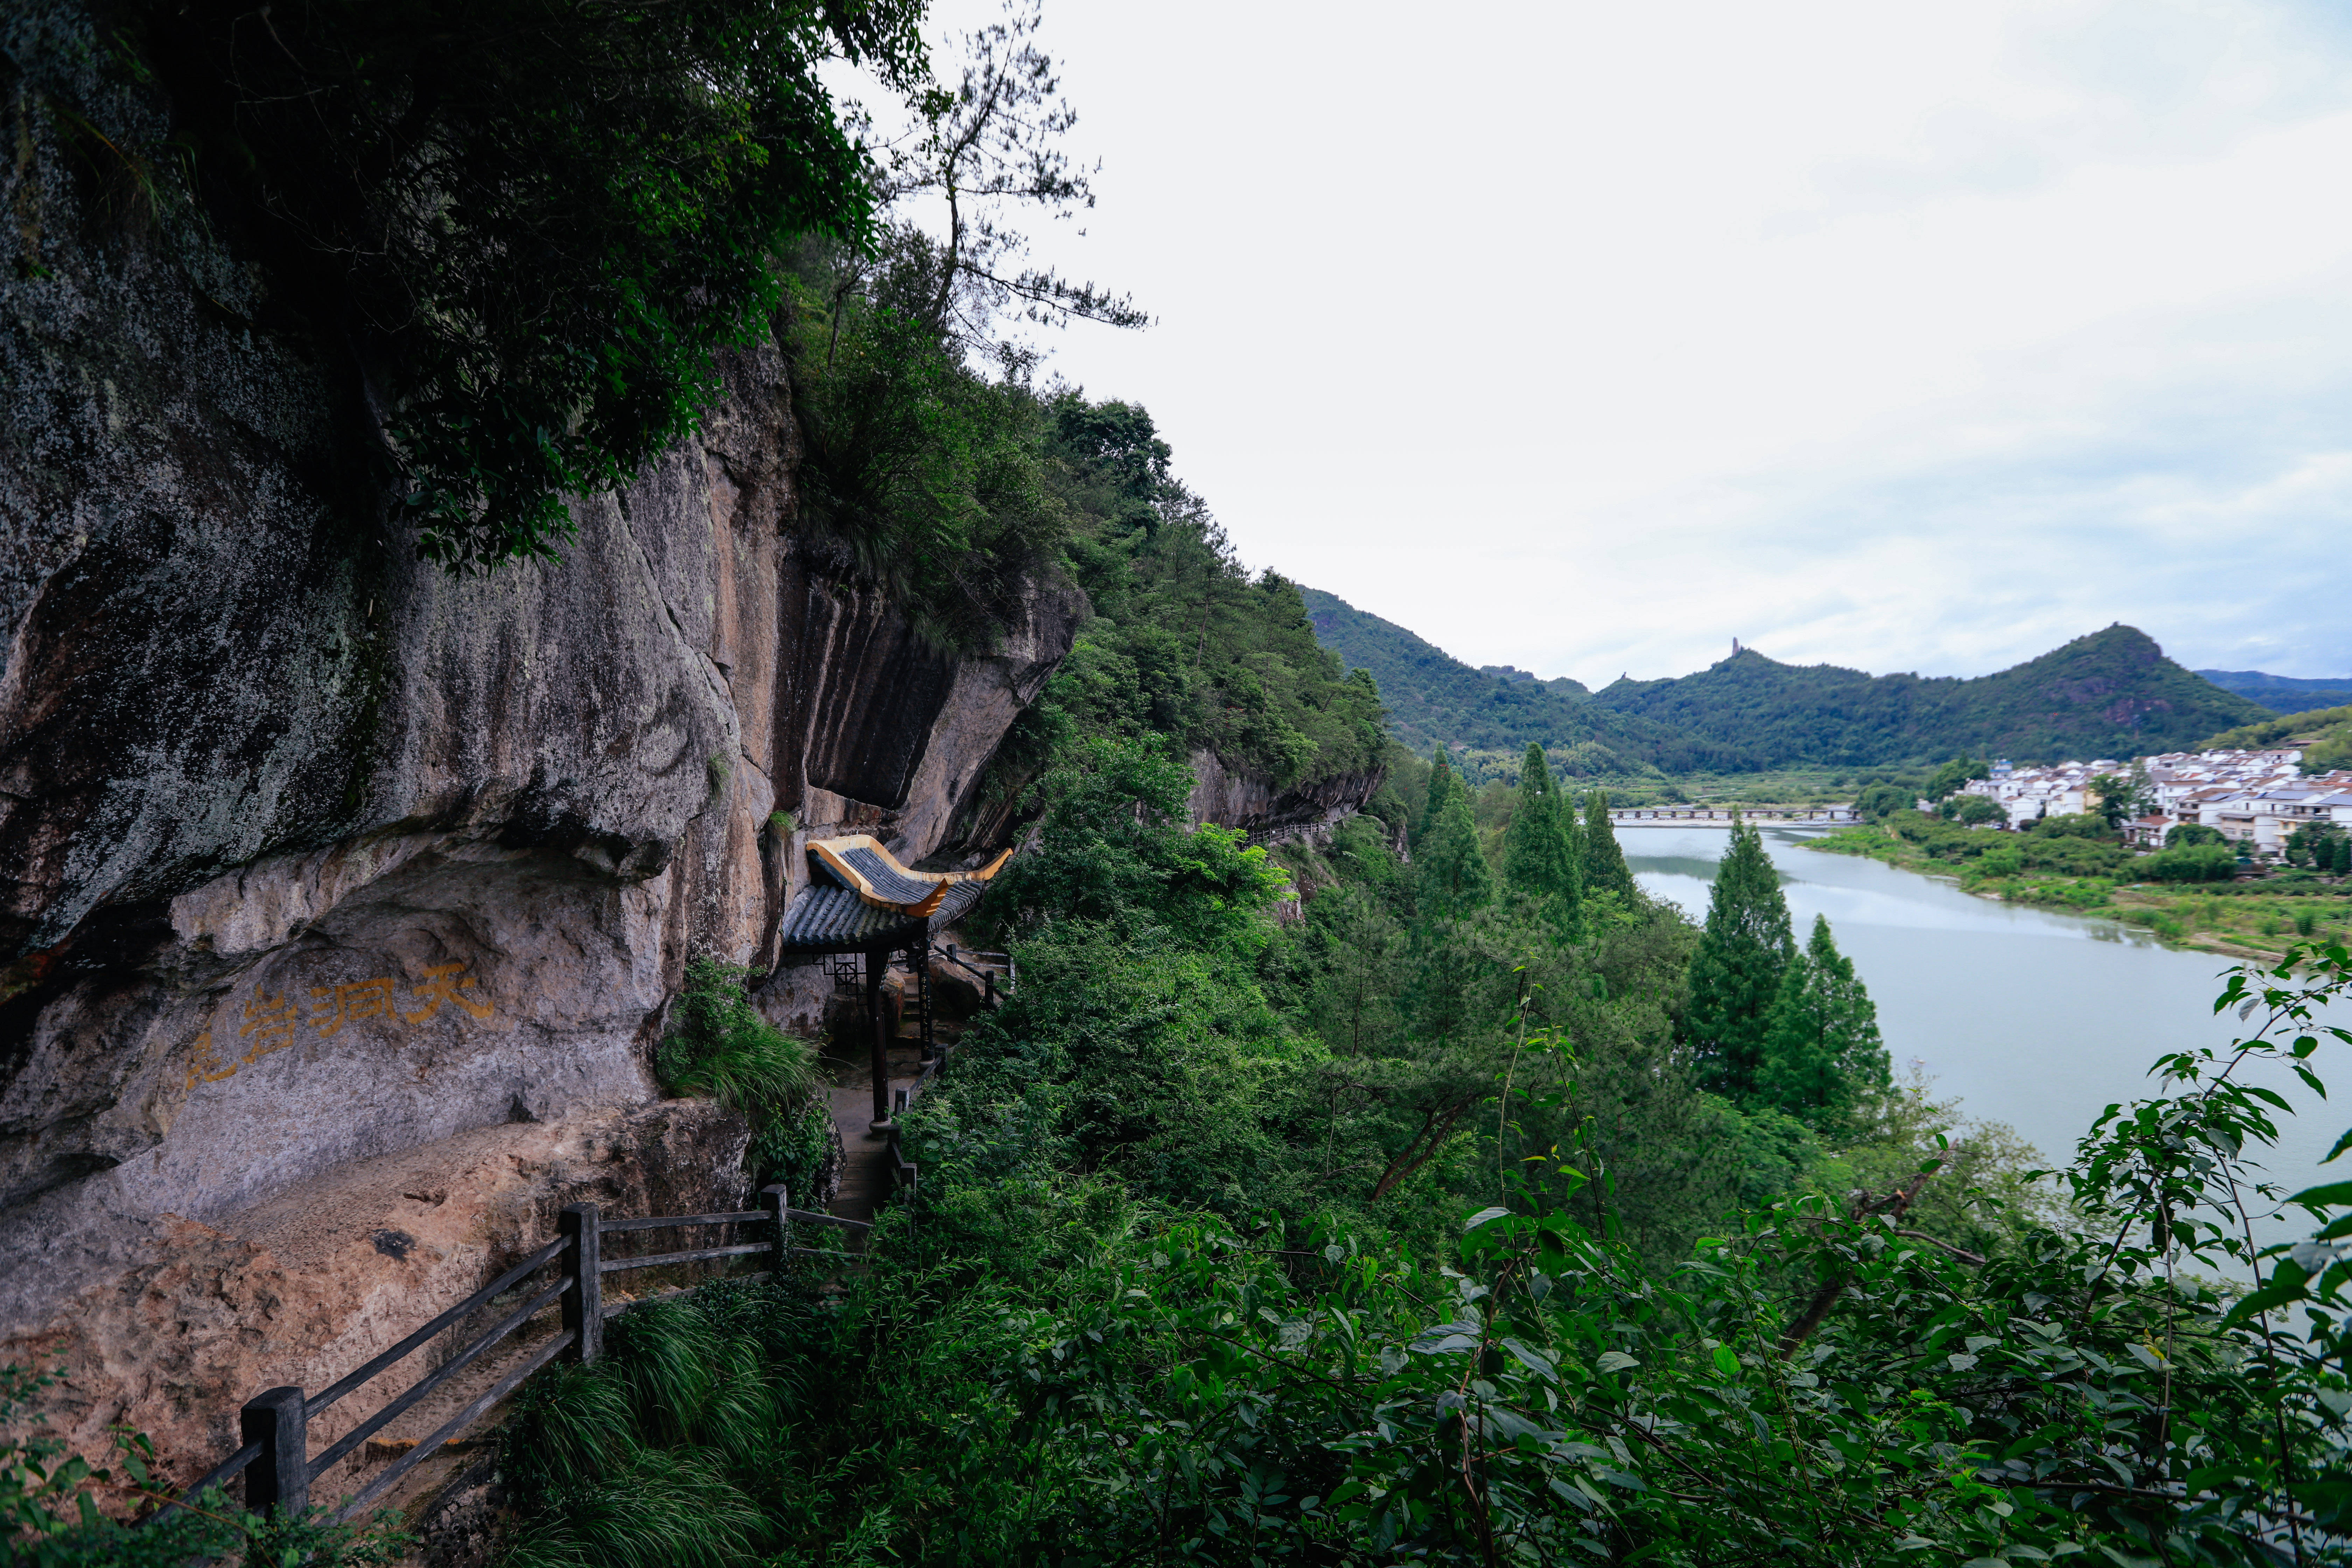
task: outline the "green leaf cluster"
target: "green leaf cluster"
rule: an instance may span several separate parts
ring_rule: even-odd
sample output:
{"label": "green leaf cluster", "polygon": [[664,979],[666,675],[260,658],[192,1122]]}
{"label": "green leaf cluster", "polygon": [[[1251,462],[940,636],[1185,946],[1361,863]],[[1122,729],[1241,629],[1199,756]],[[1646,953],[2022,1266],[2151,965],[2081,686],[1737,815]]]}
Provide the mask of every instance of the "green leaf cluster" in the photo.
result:
{"label": "green leaf cluster", "polygon": [[282,299],[354,387],[425,555],[458,571],[553,554],[572,531],[564,496],[616,489],[692,426],[719,394],[717,351],[760,338],[784,293],[779,254],[802,236],[863,243],[874,230],[873,174],[820,77],[827,59],[853,58],[907,86],[924,69],[918,4],[874,0],[823,7],[792,0],[687,0],[659,6],[577,5],[549,0],[320,0],[256,21],[248,6],[225,0],[131,5],[125,47],[162,81],[189,161],[265,252]]}

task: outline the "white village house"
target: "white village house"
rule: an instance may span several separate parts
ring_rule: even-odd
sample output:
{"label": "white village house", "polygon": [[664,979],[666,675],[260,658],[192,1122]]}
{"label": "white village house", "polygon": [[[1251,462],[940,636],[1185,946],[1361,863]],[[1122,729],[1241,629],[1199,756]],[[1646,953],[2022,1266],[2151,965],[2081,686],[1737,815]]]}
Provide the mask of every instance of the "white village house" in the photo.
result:
{"label": "white village house", "polygon": [[2202,823],[2266,858],[2280,856],[2296,827],[2325,821],[2352,829],[2352,770],[2305,777],[2299,770],[2300,750],[2284,748],[2162,753],[2128,765],[2109,758],[2017,770],[2005,760],[1994,763],[1990,778],[1969,782],[1963,789],[2001,804],[2014,829],[2042,817],[2090,812],[2099,805],[2090,782],[2101,774],[2124,775],[2130,765],[2144,767],[2156,809],[2125,825],[2126,839],[2161,847],[2174,828],[2185,823]]}

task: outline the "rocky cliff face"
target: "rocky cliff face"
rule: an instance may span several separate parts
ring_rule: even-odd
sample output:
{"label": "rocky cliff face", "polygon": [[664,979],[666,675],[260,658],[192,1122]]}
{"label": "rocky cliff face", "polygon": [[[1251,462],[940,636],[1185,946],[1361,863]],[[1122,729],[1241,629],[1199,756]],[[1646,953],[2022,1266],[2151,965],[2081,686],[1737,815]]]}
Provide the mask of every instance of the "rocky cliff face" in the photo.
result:
{"label": "rocky cliff face", "polygon": [[[19,153],[0,173],[11,221],[0,240],[0,1360],[52,1342],[68,1321],[169,1319],[158,1301],[255,1206],[362,1163],[490,1128],[600,1124],[655,1100],[647,1054],[688,954],[770,963],[778,915],[804,874],[803,838],[850,824],[881,834],[908,859],[939,855],[1000,738],[1066,650],[1081,600],[1041,580],[992,648],[957,658],[924,645],[906,616],[795,527],[796,427],[783,365],[764,351],[730,360],[724,406],[625,492],[576,503],[577,539],[561,560],[461,581],[416,562],[349,454],[354,424],[326,353],[237,252],[168,203],[132,222],[21,77],[5,78]],[[121,1346],[94,1354],[77,1396],[106,1415],[162,1421]],[[781,987],[766,998],[779,1016],[812,1013],[821,998]],[[721,1182],[740,1139],[706,1150]]]}
{"label": "rocky cliff face", "polygon": [[[1069,647],[1083,599],[1040,578],[989,648],[947,654],[798,522],[798,434],[785,367],[766,350],[728,360],[723,405],[623,493],[578,501],[564,558],[461,580],[416,561],[353,446],[370,427],[354,379],[189,193],[138,194],[61,136],[37,77],[0,66],[17,153],[0,176],[0,1361],[68,1367],[58,1427],[98,1454],[114,1420],[152,1431],[182,1479],[219,1456],[241,1398],[278,1382],[315,1387],[404,1335],[544,1237],[559,1203],[587,1196],[628,1212],[693,1212],[737,1205],[745,1128],[713,1107],[658,1103],[648,1058],[688,956],[772,967],[779,915],[805,880],[809,837],[870,830],[908,861],[969,862],[984,846],[955,838],[1010,808],[974,809],[986,764]],[[1377,776],[1273,788],[1201,754],[1194,814],[1270,840],[1324,829],[1362,803]],[[778,1021],[817,1027],[829,991],[801,969],[760,993]],[[83,91],[110,144],[153,142],[152,106]],[[28,46],[21,17],[0,25],[8,60],[84,58],[89,37]],[[73,31],[70,7],[35,19]]]}
{"label": "rocky cliff face", "polygon": [[1196,783],[1187,804],[1193,821],[1244,829],[1254,843],[1272,845],[1301,837],[1328,843],[1331,828],[1363,809],[1386,777],[1382,769],[1304,780],[1284,789],[1258,774],[1231,770],[1214,752],[1202,749],[1190,757]]}

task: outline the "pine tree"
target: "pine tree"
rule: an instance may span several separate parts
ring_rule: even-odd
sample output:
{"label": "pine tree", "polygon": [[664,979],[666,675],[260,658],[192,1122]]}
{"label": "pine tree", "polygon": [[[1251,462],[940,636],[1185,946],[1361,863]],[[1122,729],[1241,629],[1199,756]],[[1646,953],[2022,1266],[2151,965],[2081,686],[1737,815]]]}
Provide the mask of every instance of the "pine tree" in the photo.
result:
{"label": "pine tree", "polygon": [[1506,885],[1545,900],[1558,924],[1573,929],[1579,913],[1582,877],[1575,841],[1573,818],[1539,746],[1530,742],[1522,763],[1518,799],[1507,837],[1503,876]]}
{"label": "pine tree", "polygon": [[1412,841],[1416,848],[1436,824],[1449,793],[1460,793],[1460,786],[1454,775],[1447,749],[1441,743],[1433,753],[1433,767],[1426,800],[1420,815],[1413,826]]}
{"label": "pine tree", "polygon": [[1631,905],[1638,899],[1635,885],[1609,817],[1609,798],[1605,791],[1596,789],[1589,795],[1585,808],[1581,851],[1584,887],[1590,891],[1614,890]]}
{"label": "pine tree", "polygon": [[1790,963],[1768,1024],[1755,1100],[1797,1117],[1822,1132],[1834,1134],[1850,1125],[1854,1110],[1872,1090],[1882,1089],[1891,1081],[1891,1064],[1878,1029],[1875,1009],[1850,961],[1836,949],[1826,917],[1817,916],[1807,948]]}
{"label": "pine tree", "polygon": [[1437,807],[1436,815],[1414,856],[1418,911],[1424,918],[1454,918],[1485,905],[1493,896],[1494,878],[1481,847],[1467,793],[1456,786],[1446,793]]}
{"label": "pine tree", "polygon": [[1731,842],[1715,878],[1706,925],[1689,971],[1689,998],[1684,1037],[1694,1048],[1702,1079],[1715,1091],[1743,1103],[1755,1094],[1766,1033],[1783,975],[1794,955],[1790,917],[1778,879],[1754,826],[1735,818]]}

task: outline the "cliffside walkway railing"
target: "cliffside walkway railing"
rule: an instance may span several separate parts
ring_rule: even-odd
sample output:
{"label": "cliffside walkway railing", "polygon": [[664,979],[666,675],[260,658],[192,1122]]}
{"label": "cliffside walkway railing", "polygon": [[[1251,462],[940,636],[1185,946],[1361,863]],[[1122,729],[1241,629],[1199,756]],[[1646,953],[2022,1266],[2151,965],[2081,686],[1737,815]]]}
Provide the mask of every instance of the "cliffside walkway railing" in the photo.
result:
{"label": "cliffside walkway railing", "polygon": [[[560,1212],[559,1237],[527,1256],[495,1279],[316,1394],[290,1385],[269,1389],[245,1403],[238,1415],[243,1446],[151,1518],[187,1505],[201,1493],[242,1475],[245,1506],[257,1514],[280,1509],[290,1518],[307,1510],[314,1483],[373,1436],[472,1365],[552,1304],[562,1306],[560,1331],[331,1512],[331,1522],[345,1523],[378,1501],[405,1476],[515,1391],[529,1376],[557,1358],[587,1364],[603,1354],[602,1320],[637,1303],[630,1299],[605,1304],[601,1285],[605,1275],[756,1255],[769,1256],[779,1271],[795,1253],[843,1260],[845,1254],[792,1245],[792,1226],[798,1222],[869,1231],[866,1222],[792,1208],[783,1184],[763,1188],[758,1208],[730,1212],[605,1220],[594,1204],[568,1205]],[[552,1263],[559,1272],[444,1363],[313,1458],[309,1453],[309,1424],[332,1405]],[[633,1231],[725,1225],[770,1226],[768,1239],[610,1259],[603,1257],[602,1237]]]}
{"label": "cliffside walkway railing", "polygon": [[[952,1043],[934,1043],[922,1063],[912,1084],[892,1089],[887,1152],[893,1189],[912,1193],[919,1191],[919,1163],[906,1158],[902,1141],[904,1115],[943,1069],[955,1047]],[[1009,953],[959,949],[955,944],[931,947],[929,957],[961,968],[983,983],[983,1005],[991,1010],[1002,1005],[1017,980],[1017,968]],[[1005,982],[1001,989],[998,983],[1000,971]]]}

